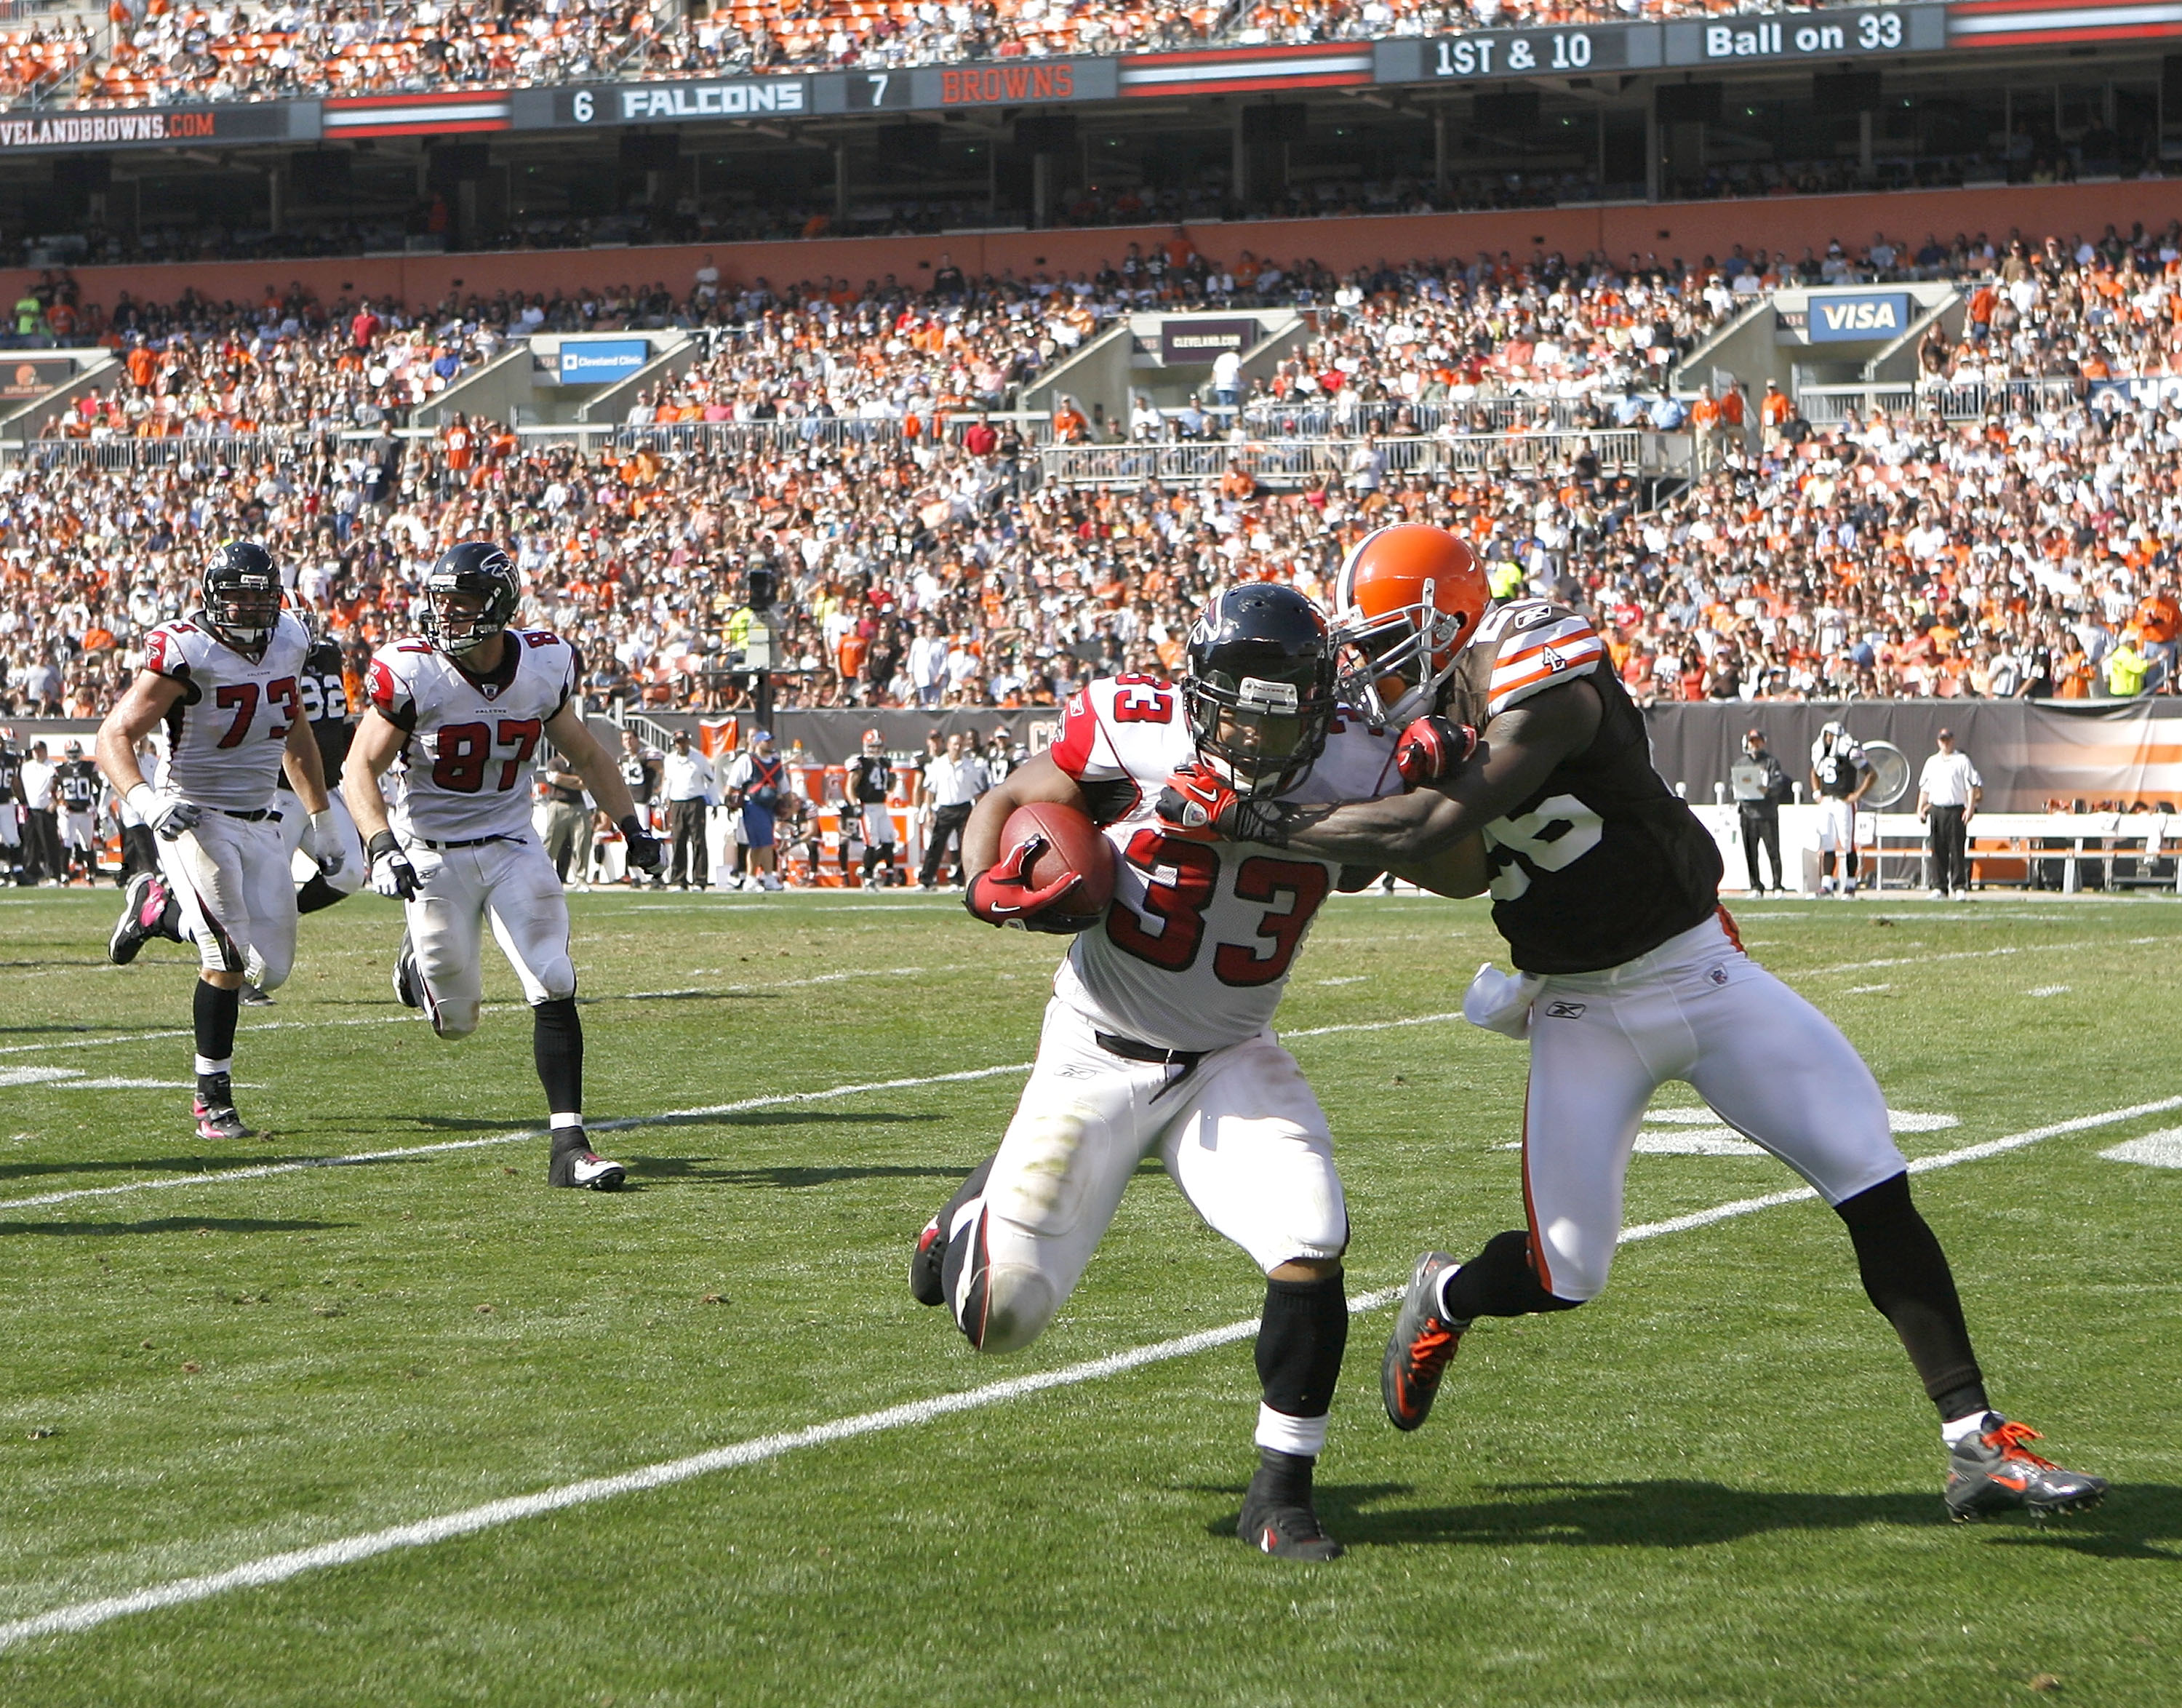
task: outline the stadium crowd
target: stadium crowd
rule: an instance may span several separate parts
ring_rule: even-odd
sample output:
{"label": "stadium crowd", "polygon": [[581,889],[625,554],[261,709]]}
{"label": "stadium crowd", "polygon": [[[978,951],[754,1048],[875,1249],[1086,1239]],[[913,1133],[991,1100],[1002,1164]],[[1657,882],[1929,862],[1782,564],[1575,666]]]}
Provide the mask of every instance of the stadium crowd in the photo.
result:
{"label": "stadium crowd", "polygon": [[[2182,516],[2182,385],[2174,382],[2182,232],[2089,241],[1875,244],[1862,263],[1973,276],[1960,337],[1932,339],[1902,408],[1811,423],[1778,391],[1669,393],[1674,361],[1781,274],[1764,252],[1691,269],[1501,257],[1324,278],[1307,262],[1276,270],[1311,281],[1317,306],[1287,353],[1222,404],[1108,420],[1061,392],[1049,411],[1011,411],[1025,386],[1138,302],[1260,290],[1267,268],[1135,253],[1079,281],[968,280],[944,264],[935,289],[704,280],[678,302],[662,291],[441,304],[424,315],[270,291],[258,305],[117,303],[106,319],[127,359],[0,478],[0,699],[10,711],[93,714],[111,702],[142,629],[186,607],[206,541],[260,536],[296,571],[296,599],[357,652],[407,624],[419,573],[449,541],[489,534],[515,546],[540,619],[580,639],[592,692],[655,707],[722,709],[746,702],[751,571],[773,572],[782,705],[1017,705],[1053,702],[1092,673],[1172,668],[1192,614],[1213,587],[1241,576],[1282,578],[1321,598],[1345,546],[1382,520],[1421,516],[1471,537],[1503,593],[1530,586],[1590,609],[1642,698],[2173,692],[2172,595]],[[639,320],[662,305],[717,328],[708,355],[638,401],[614,442],[584,449],[460,417],[419,437],[396,431],[407,408],[532,326]],[[1237,435],[1212,483],[1041,481],[1040,445],[1119,441]],[[1632,464],[1597,454],[1601,435],[1630,425],[1690,432],[1704,474],[1661,502]],[[1284,483],[1253,452],[1301,435],[1325,440],[1332,454]]]}

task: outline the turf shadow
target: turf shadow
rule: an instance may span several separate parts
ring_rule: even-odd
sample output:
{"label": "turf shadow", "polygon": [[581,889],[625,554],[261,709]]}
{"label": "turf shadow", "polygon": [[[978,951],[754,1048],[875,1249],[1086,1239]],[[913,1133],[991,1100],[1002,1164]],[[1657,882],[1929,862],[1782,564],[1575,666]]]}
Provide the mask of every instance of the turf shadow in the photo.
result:
{"label": "turf shadow", "polygon": [[761,1167],[717,1168],[705,1167],[716,1159],[641,1156],[628,1159],[632,1178],[640,1177],[649,1182],[667,1182],[796,1190],[853,1181],[896,1178],[930,1178],[959,1182],[969,1171],[966,1168],[901,1165],[779,1166]]}
{"label": "turf shadow", "polygon": [[312,1220],[173,1217],[130,1222],[97,1223],[69,1222],[0,1222],[0,1238],[26,1234],[82,1237],[102,1237],[139,1234],[216,1233],[241,1234],[332,1231],[353,1225]]}
{"label": "turf shadow", "polygon": [[[1419,1507],[1392,1504],[1415,1491],[1407,1483],[1318,1484],[1316,1506],[1327,1530],[1349,1548],[1438,1545],[1488,1547],[1536,1545],[1675,1550],[1718,1545],[1774,1532],[1851,1530],[1878,1524],[1924,1528],[1950,1523],[1936,1485],[1928,1493],[1825,1494],[1742,1489],[1708,1482],[1665,1479],[1597,1484],[1498,1485],[1490,1491],[1509,1498],[1456,1506]],[[2116,1488],[2100,1508],[2044,1522],[2018,1517],[1988,1522],[1965,1533],[2002,1545],[2063,1548],[2102,1557],[2156,1560],[2182,1567],[2182,1488],[2142,1483]],[[1232,1513],[1207,1525],[1210,1535],[1232,1535],[1238,1514]],[[1238,1484],[1198,1491],[1240,1496]]]}
{"label": "turf shadow", "polygon": [[61,1175],[141,1172],[163,1174],[202,1175],[208,1182],[233,1169],[258,1168],[271,1166],[307,1165],[324,1160],[316,1156],[282,1156],[246,1153],[221,1159],[186,1156],[141,1159],[55,1160],[50,1162],[0,1164],[0,1182]]}

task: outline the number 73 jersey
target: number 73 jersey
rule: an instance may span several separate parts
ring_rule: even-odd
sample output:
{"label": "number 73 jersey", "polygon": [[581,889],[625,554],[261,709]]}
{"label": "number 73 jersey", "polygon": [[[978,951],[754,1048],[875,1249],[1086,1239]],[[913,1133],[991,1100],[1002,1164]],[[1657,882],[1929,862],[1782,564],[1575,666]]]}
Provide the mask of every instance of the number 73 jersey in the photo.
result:
{"label": "number 73 jersey", "polygon": [[[1154,812],[1167,775],[1198,757],[1177,687],[1148,676],[1127,675],[1094,681],[1067,701],[1053,760],[1078,784],[1118,858],[1115,899],[1103,923],[1077,934],[1055,979],[1055,995],[1115,1034],[1166,1049],[1201,1051],[1238,1043],[1267,1029],[1312,918],[1338,879],[1339,864],[1255,845],[1187,841],[1165,833]],[[1298,803],[1365,800],[1401,791],[1391,736],[1337,716],[1319,761],[1282,800]]]}
{"label": "number 73 jersey", "polygon": [[199,806],[239,812],[260,812],[271,805],[291,730],[303,713],[298,679],[310,641],[302,623],[291,613],[282,612],[261,655],[255,660],[218,638],[199,612],[191,618],[161,624],[146,635],[144,669],[180,684],[183,691],[167,713],[168,764],[161,785]]}
{"label": "number 73 jersey", "polygon": [[575,647],[550,632],[507,629],[501,667],[489,676],[475,676],[420,639],[403,639],[380,648],[371,663],[368,691],[372,707],[408,735],[402,751],[402,787],[390,811],[392,826],[402,840],[445,844],[499,836],[527,837],[531,827],[531,770],[547,724],[576,696],[581,663]]}

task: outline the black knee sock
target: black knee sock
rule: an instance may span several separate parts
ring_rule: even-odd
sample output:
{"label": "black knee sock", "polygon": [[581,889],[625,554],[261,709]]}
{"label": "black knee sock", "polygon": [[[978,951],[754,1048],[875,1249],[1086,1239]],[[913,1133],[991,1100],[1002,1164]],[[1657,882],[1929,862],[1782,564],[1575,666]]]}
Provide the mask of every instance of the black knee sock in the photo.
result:
{"label": "black knee sock", "polygon": [[1494,1236],[1476,1256],[1464,1264],[1445,1284],[1443,1291],[1445,1306],[1459,1323],[1481,1317],[1508,1317],[1573,1309],[1584,1301],[1561,1299],[1548,1292],[1539,1282],[1530,1254],[1530,1236],[1526,1229],[1512,1229]]}
{"label": "black knee sock", "polygon": [[1912,1201],[1907,1174],[1902,1173],[1844,1201],[1836,1208],[1850,1231],[1866,1294],[1898,1334],[1928,1394],[1947,1422],[1990,1408],[1948,1262],[1934,1234]]}
{"label": "black knee sock", "polygon": [[314,874],[298,890],[296,896],[297,912],[301,914],[323,910],[346,899],[346,893],[335,888],[323,875]]}
{"label": "black knee sock", "polygon": [[582,1106],[583,1039],[581,1025],[573,996],[550,1000],[534,1006],[534,1060],[555,1126],[557,1143],[562,1128],[570,1124],[565,1117],[574,1116],[573,1128],[579,1130]]}
{"label": "black knee sock", "polygon": [[1339,1274],[1315,1280],[1269,1279],[1254,1352],[1265,1404],[1272,1410],[1296,1418],[1323,1418],[1330,1410],[1349,1330],[1343,1277]]}
{"label": "black knee sock", "polygon": [[[225,1104],[230,1095],[228,1066],[233,1056],[240,1002],[240,990],[216,987],[201,978],[195,985],[192,1018],[198,1068],[196,1075],[198,1095],[208,1103]],[[220,1064],[208,1069],[205,1063]]]}

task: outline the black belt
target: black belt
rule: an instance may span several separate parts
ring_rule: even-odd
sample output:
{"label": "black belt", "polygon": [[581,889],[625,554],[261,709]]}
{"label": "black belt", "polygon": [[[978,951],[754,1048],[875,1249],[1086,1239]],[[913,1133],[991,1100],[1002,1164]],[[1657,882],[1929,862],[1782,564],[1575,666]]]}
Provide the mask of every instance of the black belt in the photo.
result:
{"label": "black belt", "polygon": [[499,841],[514,841],[521,839],[503,832],[475,838],[443,841],[420,837],[415,839],[421,846],[436,851],[454,851],[479,846]]}
{"label": "black belt", "polygon": [[225,816],[246,822],[259,822],[269,819],[279,819],[282,815],[278,808],[268,808],[245,811],[231,809],[216,809]]}
{"label": "black belt", "polygon": [[1179,1066],[1187,1071],[1193,1068],[1211,1051],[1169,1050],[1100,1031],[1094,1031],[1094,1040],[1099,1046],[1110,1053],[1129,1060],[1154,1064]]}

